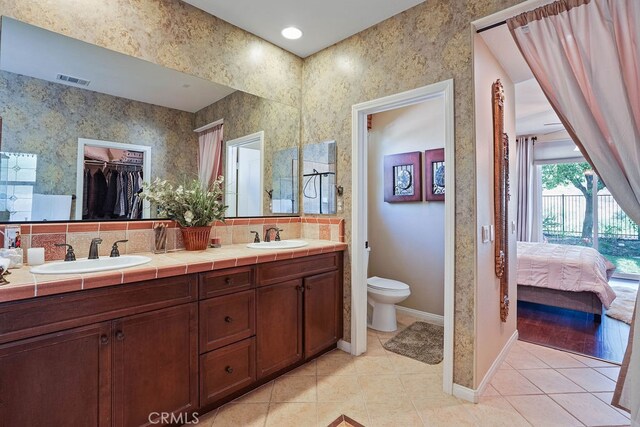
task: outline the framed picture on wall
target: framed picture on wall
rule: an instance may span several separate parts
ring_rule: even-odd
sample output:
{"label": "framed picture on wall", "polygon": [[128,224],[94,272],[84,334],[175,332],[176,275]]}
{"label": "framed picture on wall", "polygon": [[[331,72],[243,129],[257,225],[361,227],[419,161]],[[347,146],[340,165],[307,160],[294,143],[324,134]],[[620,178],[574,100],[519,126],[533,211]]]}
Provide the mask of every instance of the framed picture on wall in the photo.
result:
{"label": "framed picture on wall", "polygon": [[425,168],[426,184],[425,201],[445,201],[445,169],[444,148],[441,149],[427,150],[425,152]]}
{"label": "framed picture on wall", "polygon": [[413,202],[422,200],[421,152],[412,152],[384,156],[384,201],[392,203],[397,202]]}

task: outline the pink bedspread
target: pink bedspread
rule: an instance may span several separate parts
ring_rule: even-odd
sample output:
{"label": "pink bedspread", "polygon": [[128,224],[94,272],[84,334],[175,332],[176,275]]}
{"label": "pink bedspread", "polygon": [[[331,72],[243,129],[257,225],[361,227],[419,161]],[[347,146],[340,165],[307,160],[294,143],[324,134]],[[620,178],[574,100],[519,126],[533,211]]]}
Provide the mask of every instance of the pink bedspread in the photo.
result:
{"label": "pink bedspread", "polygon": [[608,281],[615,267],[596,250],[588,247],[539,243],[517,242],[517,284],[577,292],[584,291],[596,293],[607,310],[616,296]]}

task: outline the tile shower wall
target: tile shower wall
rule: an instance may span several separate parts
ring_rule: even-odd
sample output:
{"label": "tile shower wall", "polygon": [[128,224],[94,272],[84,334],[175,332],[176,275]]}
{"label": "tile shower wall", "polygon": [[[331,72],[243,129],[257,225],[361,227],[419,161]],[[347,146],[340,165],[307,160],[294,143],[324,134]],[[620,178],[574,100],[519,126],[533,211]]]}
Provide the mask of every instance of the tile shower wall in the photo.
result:
{"label": "tile shower wall", "polygon": [[[306,145],[330,139],[336,139],[338,152],[338,184],[344,187],[344,216],[347,220],[346,241],[351,241],[350,215],[352,199],[351,188],[351,108],[355,104],[449,79],[454,79],[456,194],[455,206],[456,216],[454,382],[473,388],[475,348],[475,251],[476,237],[475,204],[476,191],[472,57],[471,22],[521,2],[518,0],[473,0],[465,1],[429,0],[384,21],[305,59],[303,70],[302,116],[302,144]],[[351,306],[350,263],[347,257],[345,264],[345,297],[344,336],[346,341],[350,341]]]}
{"label": "tile shower wall", "polygon": [[[114,222],[93,222],[21,225],[22,245],[27,263],[26,249],[33,247],[43,247],[45,251],[45,261],[64,260],[66,249],[62,247],[55,247],[56,243],[66,243],[72,245],[78,258],[87,257],[91,239],[99,237],[104,241],[99,247],[99,256],[109,256],[113,241],[129,239],[127,243],[119,245],[121,254],[128,254],[150,252],[154,244],[154,225],[164,223],[168,226],[167,243],[167,251],[185,250],[180,228],[172,221],[153,221]],[[269,218],[239,218],[216,222],[212,228],[211,237],[221,238],[221,245],[244,244],[254,241],[250,231],[258,231],[262,238],[269,227],[277,227],[282,230],[280,234],[283,239],[313,239],[344,242],[344,220],[336,218],[273,217]],[[4,232],[5,226],[0,224],[0,231]]]}

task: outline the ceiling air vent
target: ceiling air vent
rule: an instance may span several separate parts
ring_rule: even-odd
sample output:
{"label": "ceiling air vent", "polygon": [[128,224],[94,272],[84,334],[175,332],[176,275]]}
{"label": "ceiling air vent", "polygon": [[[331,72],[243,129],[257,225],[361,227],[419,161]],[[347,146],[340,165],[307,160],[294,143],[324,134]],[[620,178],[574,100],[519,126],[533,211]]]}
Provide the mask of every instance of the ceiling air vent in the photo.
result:
{"label": "ceiling air vent", "polygon": [[66,75],[62,74],[58,74],[56,79],[64,82],[81,86],[87,86],[91,83],[89,82],[91,81],[83,79]]}

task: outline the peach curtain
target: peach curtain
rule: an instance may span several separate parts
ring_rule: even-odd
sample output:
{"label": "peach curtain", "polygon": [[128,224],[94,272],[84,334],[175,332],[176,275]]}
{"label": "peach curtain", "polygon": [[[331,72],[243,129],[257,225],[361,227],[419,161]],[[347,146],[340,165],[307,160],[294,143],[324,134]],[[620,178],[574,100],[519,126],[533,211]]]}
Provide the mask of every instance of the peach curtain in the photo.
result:
{"label": "peach curtain", "polygon": [[[640,223],[640,39],[640,0],[561,0],[507,20],[507,24],[520,50],[549,101],[585,157],[594,168],[621,207],[635,222]],[[613,403],[628,410],[632,413],[632,421],[640,425],[640,327],[637,314],[632,325],[629,345]],[[639,309],[640,299],[636,302],[636,314]]]}
{"label": "peach curtain", "polygon": [[222,173],[222,160],[223,138],[223,124],[204,131],[199,134],[198,178],[203,185],[210,186]]}

